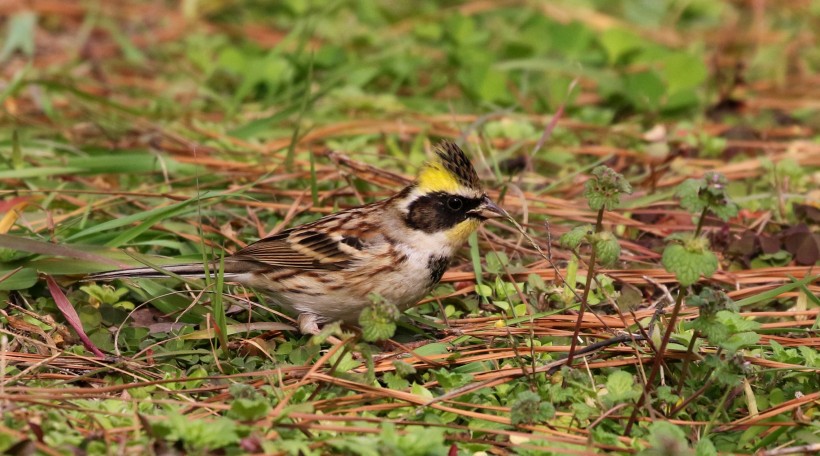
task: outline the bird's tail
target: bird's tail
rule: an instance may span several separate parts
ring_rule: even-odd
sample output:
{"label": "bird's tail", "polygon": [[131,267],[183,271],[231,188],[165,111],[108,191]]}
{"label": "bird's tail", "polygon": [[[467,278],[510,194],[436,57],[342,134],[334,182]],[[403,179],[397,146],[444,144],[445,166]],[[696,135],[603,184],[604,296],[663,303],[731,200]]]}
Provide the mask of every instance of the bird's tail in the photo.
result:
{"label": "bird's tail", "polygon": [[[175,265],[161,266],[157,268],[146,267],[132,268],[91,274],[85,277],[83,281],[104,280],[109,280],[123,278],[166,278],[170,276],[163,271],[187,278],[206,278],[206,266],[202,263],[188,263]],[[218,272],[219,268],[219,264],[208,264],[207,269],[210,276],[215,276]],[[230,263],[226,263],[224,277],[229,278],[238,274],[239,272],[228,270],[233,268],[228,267]]]}

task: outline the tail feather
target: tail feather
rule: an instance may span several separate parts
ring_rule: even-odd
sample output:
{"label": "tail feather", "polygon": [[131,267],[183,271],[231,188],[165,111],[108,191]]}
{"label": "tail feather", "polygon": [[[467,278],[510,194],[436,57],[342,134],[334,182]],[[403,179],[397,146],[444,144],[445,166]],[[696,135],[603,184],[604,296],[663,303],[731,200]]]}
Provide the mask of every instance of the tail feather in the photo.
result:
{"label": "tail feather", "polygon": [[[169,275],[150,267],[141,267],[139,268],[134,268],[96,273],[86,276],[85,281],[98,280],[109,280],[121,278],[167,278]],[[180,264],[159,267],[163,270],[187,278],[206,278],[205,266],[201,263],[189,263],[187,264]],[[208,267],[211,276],[217,275],[218,265],[211,263]],[[224,275],[226,278],[238,274],[226,271]]]}

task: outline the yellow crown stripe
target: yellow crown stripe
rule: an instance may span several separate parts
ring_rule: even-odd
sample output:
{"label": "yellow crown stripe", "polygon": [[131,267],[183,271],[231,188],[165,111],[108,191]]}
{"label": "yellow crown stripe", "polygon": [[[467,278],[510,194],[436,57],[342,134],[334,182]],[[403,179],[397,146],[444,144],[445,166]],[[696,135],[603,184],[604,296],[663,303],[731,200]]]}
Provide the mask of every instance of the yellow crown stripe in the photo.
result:
{"label": "yellow crown stripe", "polygon": [[459,191],[460,185],[457,176],[446,169],[439,163],[428,163],[420,171],[418,177],[418,188],[424,192],[448,192],[453,193]]}

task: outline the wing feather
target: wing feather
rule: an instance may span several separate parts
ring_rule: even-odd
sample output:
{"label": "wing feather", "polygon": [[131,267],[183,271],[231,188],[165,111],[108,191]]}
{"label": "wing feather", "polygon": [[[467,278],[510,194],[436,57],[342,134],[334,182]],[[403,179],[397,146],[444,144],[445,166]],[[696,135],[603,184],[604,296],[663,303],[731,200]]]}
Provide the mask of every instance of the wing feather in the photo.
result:
{"label": "wing feather", "polygon": [[351,238],[351,235],[329,235],[316,225],[308,225],[300,229],[290,230],[260,240],[235,253],[231,258],[235,260],[243,260],[252,261],[274,267],[317,270],[338,269],[343,268],[356,258],[355,253],[359,250],[349,246],[343,239]]}

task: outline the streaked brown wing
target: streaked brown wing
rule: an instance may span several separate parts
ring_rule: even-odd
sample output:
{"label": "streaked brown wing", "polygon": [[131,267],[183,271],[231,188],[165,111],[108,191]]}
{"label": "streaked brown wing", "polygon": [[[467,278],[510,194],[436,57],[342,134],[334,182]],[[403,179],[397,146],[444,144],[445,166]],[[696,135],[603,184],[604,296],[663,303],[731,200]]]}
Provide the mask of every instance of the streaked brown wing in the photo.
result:
{"label": "streaked brown wing", "polygon": [[[234,254],[230,259],[251,261],[277,267],[281,267],[301,269],[342,269],[355,257],[343,250],[355,249],[349,245],[348,237],[336,239],[321,231],[307,227],[302,230],[291,230],[257,241]],[[346,246],[340,247],[340,241],[344,241]]]}

